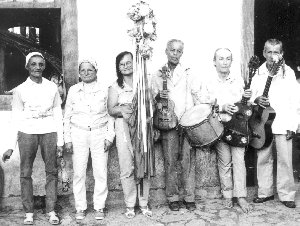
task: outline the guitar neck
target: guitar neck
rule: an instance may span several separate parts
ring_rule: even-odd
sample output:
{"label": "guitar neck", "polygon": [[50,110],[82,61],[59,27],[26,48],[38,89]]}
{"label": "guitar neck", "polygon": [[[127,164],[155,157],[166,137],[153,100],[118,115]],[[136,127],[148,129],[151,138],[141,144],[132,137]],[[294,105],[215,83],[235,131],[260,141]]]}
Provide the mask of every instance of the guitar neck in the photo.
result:
{"label": "guitar neck", "polygon": [[[252,80],[252,78],[254,75],[256,71],[256,69],[250,68],[249,71],[249,77],[248,75],[249,80],[247,84],[245,85],[244,90],[246,90],[250,88]],[[242,97],[241,103],[244,105],[246,105],[248,100],[250,99],[248,98],[247,98],[243,96]]]}
{"label": "guitar neck", "polygon": [[[269,75],[266,82],[263,94],[264,97],[268,97],[268,93],[270,88],[273,77]],[[259,105],[258,110],[258,111],[261,116],[265,108],[263,108],[263,107]]]}
{"label": "guitar neck", "polygon": [[264,98],[265,97],[268,97],[268,93],[270,88],[273,77],[272,76],[268,76],[265,86],[263,93]]}
{"label": "guitar neck", "polygon": [[[165,75],[163,78],[163,91],[167,91],[168,90],[167,85],[167,78]],[[169,99],[167,98],[161,98],[164,99]]]}
{"label": "guitar neck", "polygon": [[163,80],[163,90],[166,91],[167,89],[167,79],[165,77]]}
{"label": "guitar neck", "polygon": [[[246,105],[248,100],[250,99],[248,98],[247,98],[243,96],[242,97],[241,103],[244,105]],[[250,88],[250,84],[247,84],[244,89],[245,90],[249,89]]]}

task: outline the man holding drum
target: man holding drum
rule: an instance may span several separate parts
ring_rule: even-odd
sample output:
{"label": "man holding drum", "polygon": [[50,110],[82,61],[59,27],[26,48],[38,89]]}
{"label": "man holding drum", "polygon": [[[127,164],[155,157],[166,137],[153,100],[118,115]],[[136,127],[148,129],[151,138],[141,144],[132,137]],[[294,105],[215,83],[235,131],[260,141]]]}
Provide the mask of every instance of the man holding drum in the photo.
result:
{"label": "man holding drum", "polygon": [[[194,106],[191,84],[194,84],[189,68],[185,67],[179,62],[182,55],[183,54],[184,44],[181,40],[172,39],[167,43],[167,47],[165,51],[168,61],[152,78],[152,88],[156,111],[154,115],[154,124],[161,132],[162,145],[165,165],[166,190],[166,194],[169,204],[169,208],[173,211],[178,211],[180,207],[179,196],[179,190],[178,186],[179,182],[179,173],[176,169],[177,162],[181,159],[182,169],[182,177],[184,189],[184,198],[183,202],[188,210],[196,210],[195,197],[195,161],[196,157],[195,150],[191,148],[187,140],[182,138],[178,129],[177,124],[180,119],[186,110]],[[170,126],[167,129],[165,126],[166,122],[170,122]],[[176,115],[173,117],[167,118],[171,115]],[[176,118],[176,123],[174,123],[174,118]]]}
{"label": "man holding drum", "polygon": [[[232,62],[232,54],[230,50],[226,48],[220,48],[215,51],[213,61],[217,73],[203,81],[201,86],[200,103],[211,103],[216,102],[219,106],[222,122],[226,122],[230,120],[232,114],[238,111],[238,109],[235,103],[241,100],[243,96],[250,99],[252,92],[249,90],[243,90],[243,79],[238,75],[234,75],[230,73],[230,69]],[[221,140],[219,140],[212,148],[217,151],[218,165],[220,179],[222,192],[224,199],[224,206],[231,208],[233,207],[233,197],[237,197],[238,204],[245,213],[250,212],[251,207],[246,200],[247,193],[246,184],[246,170],[244,158],[245,152],[245,147],[234,147]]]}

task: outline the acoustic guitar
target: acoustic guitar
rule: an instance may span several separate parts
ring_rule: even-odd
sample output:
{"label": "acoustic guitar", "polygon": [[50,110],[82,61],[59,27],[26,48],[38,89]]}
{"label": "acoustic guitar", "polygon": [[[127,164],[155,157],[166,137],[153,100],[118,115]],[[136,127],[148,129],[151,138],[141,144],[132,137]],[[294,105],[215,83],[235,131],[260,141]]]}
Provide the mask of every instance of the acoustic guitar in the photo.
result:
{"label": "acoustic guitar", "polygon": [[[253,132],[253,136],[249,144],[249,145],[255,149],[261,149],[267,147],[271,144],[273,137],[271,126],[276,116],[276,112],[274,110],[271,106],[263,107],[259,105],[258,105],[254,107],[252,116],[249,120],[249,125],[251,128]],[[268,94],[271,83],[273,78],[277,73],[281,65],[283,64],[284,60],[282,57],[278,62],[273,62],[273,64],[269,73],[265,86],[263,93],[263,97],[268,97]]]}
{"label": "acoustic guitar", "polygon": [[[178,119],[174,112],[174,109],[175,105],[173,101],[168,98],[164,98],[158,97],[157,100],[156,107],[153,118],[153,124],[157,129],[165,131],[170,130],[176,127],[178,123]],[[168,67],[164,66],[161,70],[163,81],[163,91],[167,91],[167,78],[169,75],[170,71]]]}
{"label": "acoustic guitar", "polygon": [[[251,128],[250,130],[248,122],[252,114],[252,105],[248,105],[248,98],[243,96],[241,102],[236,103],[234,104],[238,107],[238,111],[233,114],[230,121],[224,123],[225,128],[224,131],[223,140],[227,143],[232,146],[240,147],[244,147],[248,145],[252,134]],[[256,72],[259,66],[260,62],[258,56],[252,56],[248,64],[249,71],[248,82],[245,86],[244,90],[249,89],[251,85],[252,79]]]}

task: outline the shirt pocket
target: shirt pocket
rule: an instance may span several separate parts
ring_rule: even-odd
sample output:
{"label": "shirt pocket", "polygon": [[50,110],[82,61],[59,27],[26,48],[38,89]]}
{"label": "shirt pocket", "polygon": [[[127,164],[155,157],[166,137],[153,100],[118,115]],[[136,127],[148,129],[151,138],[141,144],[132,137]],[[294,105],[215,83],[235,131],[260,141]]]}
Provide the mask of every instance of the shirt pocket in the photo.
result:
{"label": "shirt pocket", "polygon": [[107,97],[104,92],[100,91],[98,92],[97,92],[93,98],[93,99],[90,104],[90,108],[92,112],[97,113],[105,113],[107,110]]}
{"label": "shirt pocket", "polygon": [[77,114],[75,113],[80,113],[85,111],[86,108],[87,110],[87,104],[83,96],[79,93],[75,94],[77,95],[74,95],[72,102],[72,108],[74,113]]}

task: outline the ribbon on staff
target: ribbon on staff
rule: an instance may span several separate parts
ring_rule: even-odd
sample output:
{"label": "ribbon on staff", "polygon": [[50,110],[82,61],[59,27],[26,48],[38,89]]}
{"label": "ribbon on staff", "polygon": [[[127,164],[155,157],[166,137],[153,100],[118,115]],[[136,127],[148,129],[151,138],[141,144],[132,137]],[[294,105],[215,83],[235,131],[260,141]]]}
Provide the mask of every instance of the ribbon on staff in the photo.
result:
{"label": "ribbon on staff", "polygon": [[134,155],[134,164],[135,168],[134,172],[135,178],[141,189],[141,196],[143,193],[143,179],[149,179],[150,177],[155,175],[155,160],[153,134],[153,117],[152,100],[149,81],[147,71],[147,62],[152,55],[153,48],[149,44],[156,39],[156,21],[152,10],[147,3],[140,1],[140,2],[132,6],[127,15],[134,23],[134,27],[127,32],[133,39],[135,49],[134,56],[134,86],[135,94],[132,103],[132,113],[128,120],[130,134]]}

